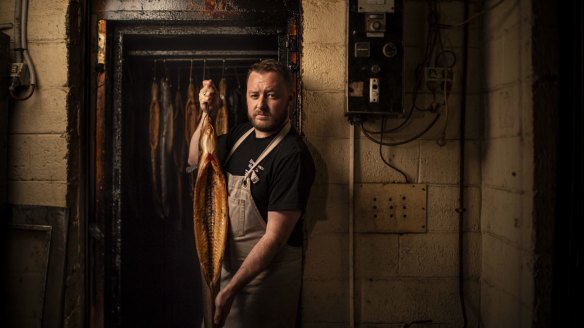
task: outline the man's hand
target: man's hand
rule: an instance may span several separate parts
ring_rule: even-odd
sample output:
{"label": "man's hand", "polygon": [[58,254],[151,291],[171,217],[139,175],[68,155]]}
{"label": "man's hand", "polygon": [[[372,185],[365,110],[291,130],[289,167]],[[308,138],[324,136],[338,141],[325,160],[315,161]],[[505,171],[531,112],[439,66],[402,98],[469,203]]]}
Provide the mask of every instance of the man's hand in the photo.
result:
{"label": "man's hand", "polygon": [[220,290],[215,299],[215,312],[213,321],[215,325],[222,327],[225,323],[225,321],[230,311],[232,303],[234,298],[233,295],[229,296],[227,291],[223,289],[224,290]]}
{"label": "man's hand", "polygon": [[203,80],[201,88],[199,94],[199,101],[202,111],[211,114],[221,106],[222,104],[216,88],[214,85],[212,80]]}

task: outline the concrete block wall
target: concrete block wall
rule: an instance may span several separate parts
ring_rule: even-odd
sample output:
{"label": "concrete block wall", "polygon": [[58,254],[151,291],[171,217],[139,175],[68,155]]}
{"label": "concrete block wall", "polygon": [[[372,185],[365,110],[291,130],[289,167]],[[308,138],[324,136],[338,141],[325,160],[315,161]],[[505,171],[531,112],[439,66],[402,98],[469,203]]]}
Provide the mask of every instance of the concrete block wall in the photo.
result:
{"label": "concrete block wall", "polygon": [[349,321],[349,246],[348,239],[349,197],[349,167],[350,157],[349,146],[350,126],[344,117],[345,101],[345,62],[346,45],[345,36],[346,24],[345,19],[347,4],[344,0],[309,0],[302,1],[303,13],[303,50],[302,63],[304,126],[303,130],[317,166],[317,175],[307,213],[307,233],[306,256],[302,300],[303,327],[346,327]]}
{"label": "concrete block wall", "polygon": [[[10,109],[8,169],[8,203],[16,209],[30,205],[42,207],[60,208],[69,214],[65,219],[66,228],[61,230],[53,229],[53,240],[68,240],[61,251],[66,253],[66,266],[64,276],[49,278],[57,284],[61,281],[63,285],[52,287],[63,291],[62,313],[50,318],[51,326],[83,327],[84,303],[84,238],[85,232],[82,219],[83,207],[83,182],[85,173],[82,169],[84,154],[81,149],[82,139],[82,98],[84,80],[82,66],[82,4],[77,0],[28,0],[27,31],[29,53],[36,72],[37,82],[35,92],[28,100],[14,102]],[[0,1],[0,23],[14,23],[14,0]],[[13,29],[3,31],[10,36],[13,49],[14,41]]]}
{"label": "concrete block wall", "polygon": [[[436,141],[446,125],[444,117],[422,138],[404,145],[382,149],[384,156],[408,175],[411,183],[427,184],[427,233],[394,234],[371,231],[363,218],[355,217],[354,253],[355,263],[355,293],[354,300],[356,327],[391,327],[418,320],[431,320],[442,327],[460,327],[462,322],[461,306],[458,294],[458,228],[459,130],[462,60],[462,28],[445,33],[447,48],[455,52],[459,64],[455,66],[456,82],[449,99],[449,110],[445,133],[446,145],[440,146]],[[379,155],[379,146],[366,138],[344,118],[346,69],[346,14],[348,2],[340,0],[319,1],[305,0],[302,4],[304,14],[303,67],[305,125],[304,132],[316,158],[318,176],[307,215],[308,233],[303,295],[303,327],[346,327],[350,325],[349,254],[350,245],[348,203],[350,144],[350,128],[356,131],[354,176],[356,184],[404,182],[404,177],[383,163]],[[481,224],[481,150],[480,79],[472,79],[467,91],[465,176],[464,267],[465,299],[470,326],[475,325],[479,316],[480,283],[482,247]],[[414,68],[421,60],[426,42],[428,1],[405,0],[404,32],[406,76],[406,109],[410,106],[414,80]],[[463,21],[463,1],[438,1],[443,24],[453,24]],[[471,75],[476,76],[481,59],[479,23],[472,23],[469,55]],[[391,136],[399,140],[411,135],[427,125],[434,116],[428,114],[418,114],[405,133]],[[432,100],[427,89],[419,98],[419,104]],[[366,123],[369,129],[379,130],[380,120]]]}
{"label": "concrete block wall", "polygon": [[[534,276],[533,177],[534,168],[532,84],[533,78],[531,41],[532,37],[532,18],[531,1],[524,0],[504,1],[504,2],[485,15],[484,22],[484,83],[483,88],[485,105],[482,188],[482,211],[481,219],[483,247],[481,287],[481,311],[484,324],[488,327],[531,327],[533,322],[534,292]],[[487,1],[485,6],[491,6],[496,1]]]}
{"label": "concrete block wall", "polygon": [[[29,1],[28,18],[28,46],[30,55],[37,73],[37,87],[32,97],[25,101],[16,102],[11,111],[11,118],[9,126],[9,203],[23,205],[40,205],[66,207],[68,150],[67,133],[67,102],[70,91],[68,80],[68,40],[66,24],[69,0],[51,0],[49,1]],[[14,1],[1,1],[0,6],[0,22],[12,23],[14,19]],[[14,42],[12,29],[4,31],[11,36],[11,43]]]}

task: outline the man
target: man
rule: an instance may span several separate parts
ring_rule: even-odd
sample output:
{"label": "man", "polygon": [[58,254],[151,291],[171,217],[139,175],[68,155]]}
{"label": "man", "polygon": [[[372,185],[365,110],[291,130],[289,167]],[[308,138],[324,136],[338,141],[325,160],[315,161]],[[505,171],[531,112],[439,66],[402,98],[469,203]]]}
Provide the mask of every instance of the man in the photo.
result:
{"label": "man", "polygon": [[[223,149],[227,156],[222,160],[228,183],[229,227],[228,243],[223,263],[221,289],[215,299],[215,324],[228,327],[294,327],[300,292],[302,252],[302,216],[305,209],[309,192],[314,179],[314,163],[302,139],[290,125],[289,118],[293,97],[291,74],[287,67],[274,60],[265,60],[252,66],[248,73],[246,98],[249,122],[237,126],[226,136],[218,139],[219,153]],[[212,112],[218,104],[215,89],[211,81],[206,80],[198,96],[205,112]],[[196,165],[198,158],[198,128],[191,141],[189,153],[189,165]]]}

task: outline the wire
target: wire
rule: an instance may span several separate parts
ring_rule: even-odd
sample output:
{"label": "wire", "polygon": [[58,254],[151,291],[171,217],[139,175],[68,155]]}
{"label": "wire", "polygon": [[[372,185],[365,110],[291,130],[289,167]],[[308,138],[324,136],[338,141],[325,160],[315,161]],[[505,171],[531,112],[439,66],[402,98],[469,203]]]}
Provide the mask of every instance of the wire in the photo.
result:
{"label": "wire", "polygon": [[29,99],[33,94],[35,90],[36,86],[36,84],[31,84],[29,88],[30,90],[29,94],[23,97],[19,97],[12,91],[14,90],[10,90],[10,94],[12,98],[18,101],[23,101]]}
{"label": "wire", "polygon": [[[409,183],[409,180],[407,175],[401,170],[394,165],[387,161],[384,157],[382,151],[382,147],[383,147],[382,143],[379,143],[379,153],[382,160],[385,164],[393,169],[399,173],[404,177],[405,181],[405,183]],[[382,117],[381,128],[381,135],[380,137],[382,141],[383,139],[383,133],[384,127],[385,117],[386,116]]]}
{"label": "wire", "polygon": [[[396,146],[405,144],[415,140],[416,139],[424,135],[435,124],[440,117],[442,113],[437,113],[435,117],[431,123],[422,131],[416,135],[408,139],[402,141],[394,142],[384,142],[381,140],[377,140],[372,137],[367,131],[363,130],[365,136],[370,140],[378,144],[382,144],[386,146]],[[361,121],[361,128],[363,124]]]}
{"label": "wire", "polygon": [[454,24],[440,24],[439,26],[443,28],[449,28],[460,27],[469,23],[473,20],[482,15],[492,10],[503,3],[506,0],[500,0],[500,1],[481,11],[474,14],[468,18],[461,22]]}

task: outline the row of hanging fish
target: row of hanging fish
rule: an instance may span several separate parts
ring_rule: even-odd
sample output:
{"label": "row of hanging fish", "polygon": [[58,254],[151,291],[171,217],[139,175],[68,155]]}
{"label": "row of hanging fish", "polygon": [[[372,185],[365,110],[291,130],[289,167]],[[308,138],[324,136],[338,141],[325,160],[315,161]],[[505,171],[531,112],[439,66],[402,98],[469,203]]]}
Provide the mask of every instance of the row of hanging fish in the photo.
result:
{"label": "row of hanging fish", "polygon": [[[169,198],[174,196],[170,189],[184,190],[182,184],[186,182],[184,178],[186,173],[189,143],[201,117],[201,112],[198,98],[199,86],[190,78],[186,92],[186,103],[184,103],[179,84],[175,91],[167,77],[159,80],[154,78],[151,87],[151,101],[149,111],[149,128],[150,166],[153,203],[156,215],[164,219],[169,218],[171,202]],[[228,91],[227,79],[223,78],[219,80],[218,90],[222,101],[222,105],[213,116],[214,120],[213,124],[217,135],[226,134],[230,128],[246,119],[246,111],[243,100],[241,89],[237,86]],[[193,175],[189,175],[189,191],[194,187],[195,183]],[[180,205],[185,196],[180,191],[177,196]],[[178,177],[173,177],[174,172],[178,172]],[[178,186],[174,186],[174,181],[178,181]]]}

